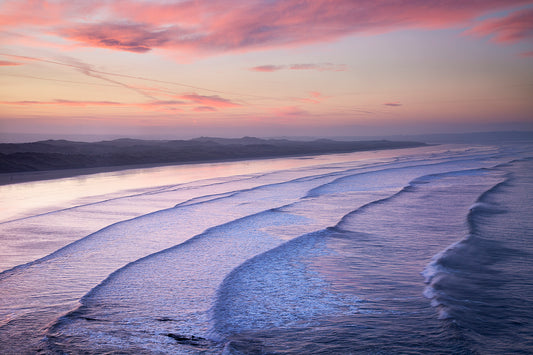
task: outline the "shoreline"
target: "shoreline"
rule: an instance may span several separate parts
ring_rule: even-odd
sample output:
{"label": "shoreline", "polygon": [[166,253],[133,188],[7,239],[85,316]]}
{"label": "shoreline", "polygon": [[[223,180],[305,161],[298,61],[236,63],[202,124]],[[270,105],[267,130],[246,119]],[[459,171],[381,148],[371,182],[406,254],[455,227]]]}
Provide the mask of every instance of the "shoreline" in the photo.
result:
{"label": "shoreline", "polygon": [[[232,162],[273,159],[280,158],[300,157],[298,156],[273,156],[271,157],[265,157],[237,159],[206,160],[185,162],[165,163],[150,163],[127,165],[120,165],[84,168],[66,169],[39,171],[5,173],[0,173],[0,186],[31,182],[68,178],[80,176],[129,170],[174,166],[181,166],[197,164],[203,164]],[[342,152],[330,154],[344,154]],[[325,155],[323,154],[314,154],[317,155]]]}
{"label": "shoreline", "polygon": [[[317,156],[324,155],[339,154],[354,153],[359,151],[349,151],[345,152],[337,152],[312,154],[290,155],[271,156],[228,159],[203,160],[183,162],[167,163],[151,163],[128,165],[121,165],[85,168],[67,169],[63,169],[40,171],[5,173],[0,173],[0,186],[11,185],[22,183],[68,178],[79,176],[138,169],[147,169],[160,167],[177,166],[181,166],[197,164],[208,164],[251,161],[284,158],[295,158]],[[376,149],[375,151],[380,150],[386,149]],[[405,149],[403,148],[395,148],[398,149]]]}
{"label": "shoreline", "polygon": [[164,163],[152,163],[108,166],[84,168],[63,169],[36,171],[30,171],[7,173],[0,173],[0,186],[12,185],[16,184],[50,180],[105,173],[128,170],[143,169],[172,166],[180,166],[196,164],[224,163],[229,162],[238,162],[284,158],[296,158],[317,156],[324,155],[340,154],[387,150],[393,150],[415,148],[417,147],[401,147],[397,148],[389,148],[362,150],[356,150],[307,154],[276,155],[256,157],[228,159],[223,159],[203,160],[182,162]]}

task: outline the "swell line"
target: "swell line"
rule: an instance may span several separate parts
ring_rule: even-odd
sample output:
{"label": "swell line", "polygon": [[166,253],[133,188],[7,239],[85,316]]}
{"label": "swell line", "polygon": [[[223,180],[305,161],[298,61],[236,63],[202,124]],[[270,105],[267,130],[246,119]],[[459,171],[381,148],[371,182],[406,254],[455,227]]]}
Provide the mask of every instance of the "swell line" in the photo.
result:
{"label": "swell line", "polygon": [[[355,223],[350,230],[342,228],[345,221],[355,215],[366,213],[372,207],[390,202],[406,194],[423,190],[418,188],[439,177],[470,175],[482,175],[491,169],[480,168],[478,169],[463,169],[423,175],[413,179],[399,191],[386,197],[369,202],[351,211],[340,218],[336,225],[304,234],[248,260],[231,271],[221,284],[217,292],[217,297],[214,309],[214,320],[213,331],[230,338],[234,334],[261,329],[291,327],[297,325],[305,328],[313,318],[326,316],[342,310],[357,313],[359,302],[357,298],[334,294],[329,291],[328,282],[316,275],[304,266],[297,266],[298,255],[303,252],[306,260],[311,255],[328,255],[330,249],[325,245],[332,235],[341,235],[344,239],[367,235],[377,239],[379,244],[379,237],[358,230]],[[350,268],[348,273],[357,273],[356,269]],[[274,269],[276,274],[268,276]],[[306,285],[312,280],[313,286]],[[319,269],[328,264],[320,264]],[[364,242],[362,242],[360,248],[364,248]],[[249,285],[255,283],[257,288]],[[269,316],[272,312],[276,316]],[[287,269],[291,269],[289,275]]]}
{"label": "swell line", "polygon": [[[476,240],[483,241],[483,248],[498,248],[505,249],[504,245],[486,240],[479,233],[479,227],[476,220],[480,215],[504,213],[504,210],[489,201],[491,196],[502,188],[508,186],[513,178],[513,174],[507,172],[501,180],[480,194],[473,205],[470,208],[466,216],[466,224],[468,228],[468,232],[464,238],[452,244],[445,249],[434,256],[422,273],[425,278],[426,287],[424,291],[424,295],[431,300],[431,304],[439,311],[439,319],[447,319],[452,318],[450,311],[454,303],[460,303],[460,299],[452,300],[450,296],[446,295],[446,284],[450,282],[446,281],[449,278],[455,278],[454,274],[461,273],[460,269],[467,266],[473,274],[480,273],[491,273],[489,267],[483,264],[482,257],[483,251],[474,252],[473,250],[467,251],[476,244]],[[513,161],[494,166],[494,171],[511,165]],[[461,255],[465,251],[468,255]]]}
{"label": "swell line", "polygon": [[[441,161],[424,164],[420,164],[420,162],[413,163],[409,162],[396,164],[401,166],[394,166],[383,169],[379,169],[360,172],[360,175],[370,175],[377,172],[391,171],[395,171],[403,169],[412,169],[426,167],[434,167],[452,164],[474,162],[480,162],[475,158],[471,158],[467,159],[461,158],[463,159],[442,159]],[[351,178],[354,175],[350,175],[346,176],[342,176],[335,180],[331,182],[310,190],[306,197],[314,197],[320,194],[320,190],[347,180]]]}

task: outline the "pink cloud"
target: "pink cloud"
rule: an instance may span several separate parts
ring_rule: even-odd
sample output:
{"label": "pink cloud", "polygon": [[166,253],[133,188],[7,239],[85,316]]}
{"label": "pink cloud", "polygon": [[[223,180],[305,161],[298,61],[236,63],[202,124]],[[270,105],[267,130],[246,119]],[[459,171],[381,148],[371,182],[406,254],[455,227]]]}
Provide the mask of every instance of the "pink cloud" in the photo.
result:
{"label": "pink cloud", "polygon": [[533,57],[533,51],[530,51],[526,52],[520,53],[520,56],[527,57]]}
{"label": "pink cloud", "polygon": [[180,36],[180,31],[175,28],[165,29],[158,29],[153,26],[144,24],[124,23],[100,23],[98,24],[89,24],[65,29],[60,33],[67,38],[82,43],[87,46],[96,47],[103,47],[118,50],[140,53],[147,52],[156,47],[164,47],[176,37]]}
{"label": "pink cloud", "polygon": [[161,5],[145,2],[139,5],[121,8],[130,20],[159,26],[164,25],[189,24],[190,32],[186,35],[164,43],[167,46],[183,50],[190,49],[210,52],[275,47],[287,45],[313,43],[332,40],[355,33],[373,34],[408,28],[444,28],[464,23],[490,11],[500,10],[518,4],[528,3],[528,0],[490,0],[470,2],[459,0],[447,0],[429,3],[425,0],[387,2],[370,0],[340,0],[333,2],[326,0],[319,0],[303,2],[298,0],[276,1],[264,1],[254,0],[238,3],[221,0],[199,0]]}
{"label": "pink cloud", "polygon": [[398,107],[402,106],[402,104],[398,102],[390,102],[382,104],[385,106],[394,107]]}
{"label": "pink cloud", "polygon": [[[0,27],[7,29],[31,27],[45,33],[53,33],[84,46],[105,48],[138,53],[144,53],[157,47],[182,53],[211,54],[232,51],[244,51],[315,43],[336,40],[344,36],[377,34],[404,29],[437,29],[471,25],[471,21],[481,16],[525,4],[530,4],[532,0],[487,0],[481,1],[447,0],[432,2],[425,0],[397,1],[355,0],[316,0],[312,1],[290,0],[280,1],[254,0],[240,1],[218,0],[185,0],[174,2],[137,1],[133,3],[119,0],[76,1],[58,0],[5,0],[0,5]],[[495,41],[513,41],[531,37],[529,10],[525,10],[502,20],[491,20],[472,29],[475,34],[495,33]],[[312,65],[300,64],[291,67],[296,70],[318,69]],[[522,27],[515,29],[506,26],[511,23]]]}
{"label": "pink cloud", "polygon": [[515,42],[529,39],[533,39],[533,8],[517,11],[501,19],[491,19],[487,20],[465,32],[468,34],[478,36],[492,36],[492,40],[495,42]]}
{"label": "pink cloud", "polygon": [[160,101],[153,101],[141,103],[127,103],[111,101],[92,101],[57,99],[49,101],[8,101],[0,102],[0,105],[32,106],[40,105],[43,106],[58,106],[75,107],[104,106],[127,107],[137,107],[145,109],[158,109],[160,108],[165,110],[172,109],[172,106],[181,105],[185,104],[185,102],[176,100]]}
{"label": "pink cloud", "polygon": [[15,66],[22,65],[22,63],[7,61],[0,60],[0,66]]}

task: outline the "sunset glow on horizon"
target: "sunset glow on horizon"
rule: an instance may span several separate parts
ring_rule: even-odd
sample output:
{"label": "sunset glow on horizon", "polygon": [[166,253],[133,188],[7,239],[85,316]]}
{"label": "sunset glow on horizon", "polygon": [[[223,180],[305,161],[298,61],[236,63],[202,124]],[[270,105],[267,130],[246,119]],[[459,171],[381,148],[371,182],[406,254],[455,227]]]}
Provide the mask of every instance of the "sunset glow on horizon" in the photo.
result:
{"label": "sunset glow on horizon", "polygon": [[533,0],[444,1],[298,0],[260,0],[238,1],[217,0],[133,1],[0,0],[0,131],[5,141],[11,135],[41,135],[56,139],[83,135],[152,138],[180,138],[202,136],[352,136],[533,129]]}

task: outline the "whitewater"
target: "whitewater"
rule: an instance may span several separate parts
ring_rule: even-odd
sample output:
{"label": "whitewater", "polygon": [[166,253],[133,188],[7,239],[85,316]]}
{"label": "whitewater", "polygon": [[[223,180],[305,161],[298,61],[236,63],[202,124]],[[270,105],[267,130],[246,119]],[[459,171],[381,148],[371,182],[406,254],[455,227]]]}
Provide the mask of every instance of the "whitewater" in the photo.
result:
{"label": "whitewater", "polygon": [[533,352],[533,222],[533,145],[530,141],[487,145],[445,144],[405,149],[156,168],[97,174],[73,178],[0,186],[0,354],[93,354],[108,353],[155,354],[327,354],[331,353],[394,354],[440,353],[477,354]]}

